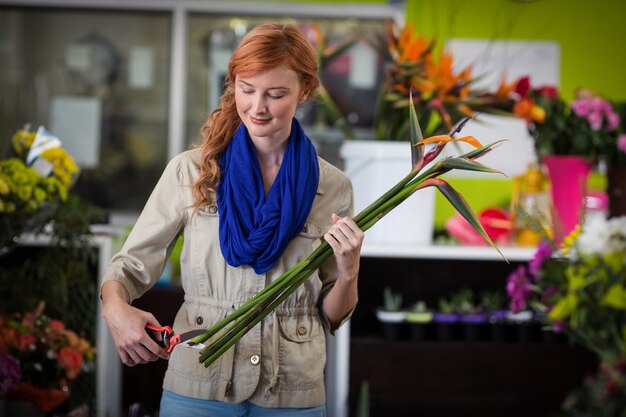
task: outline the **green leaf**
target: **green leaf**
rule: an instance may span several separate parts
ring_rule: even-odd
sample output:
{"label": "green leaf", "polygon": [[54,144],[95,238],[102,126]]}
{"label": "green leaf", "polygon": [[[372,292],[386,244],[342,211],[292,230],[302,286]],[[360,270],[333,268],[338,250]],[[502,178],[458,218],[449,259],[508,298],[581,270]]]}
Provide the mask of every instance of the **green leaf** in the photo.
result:
{"label": "green leaf", "polygon": [[493,173],[498,173],[504,175],[501,171],[488,167],[480,163],[473,160],[460,158],[448,158],[440,160],[440,165],[448,170],[456,169],[459,170],[471,171]]}
{"label": "green leaf", "polygon": [[508,261],[504,255],[487,234],[477,217],[463,196],[448,183],[440,178],[432,178],[425,181],[421,184],[420,188],[424,188],[430,186],[436,186],[439,190],[453,206],[488,243],[508,262]]}
{"label": "green leaf", "polygon": [[322,52],[320,56],[320,69],[323,69],[335,59],[341,55],[359,41],[361,35],[355,35],[351,37],[334,46],[325,48]]}
{"label": "green leaf", "polygon": [[626,309],[626,288],[619,284],[613,284],[608,290],[601,302],[604,305],[617,309]]}
{"label": "green leaf", "polygon": [[327,115],[331,118],[333,125],[341,129],[348,138],[352,139],[356,139],[356,136],[353,130],[323,85],[320,84],[317,90],[319,101]]}
{"label": "green leaf", "polygon": [[412,92],[410,95],[409,117],[410,121],[410,135],[411,149],[412,167],[417,170],[421,169],[424,158],[424,145],[415,145],[419,142],[423,140],[423,137],[418,118],[413,101]]}

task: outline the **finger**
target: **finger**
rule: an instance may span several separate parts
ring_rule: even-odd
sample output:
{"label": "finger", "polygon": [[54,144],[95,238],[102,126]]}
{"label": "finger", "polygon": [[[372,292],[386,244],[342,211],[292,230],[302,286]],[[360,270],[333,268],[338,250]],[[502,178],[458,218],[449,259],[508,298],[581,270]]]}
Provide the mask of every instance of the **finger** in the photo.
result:
{"label": "finger", "polygon": [[333,233],[343,245],[348,245],[351,247],[356,248],[361,244],[361,240],[355,231],[350,228],[348,224],[342,223],[336,223],[333,227],[337,229],[337,232]]}
{"label": "finger", "polygon": [[325,240],[326,240],[333,250],[335,252],[339,251],[341,248],[339,243],[335,237],[329,232],[326,232],[324,236]]}
{"label": "finger", "polygon": [[341,217],[334,213],[330,216],[335,224],[335,226],[340,225],[346,225],[355,235],[359,239],[363,239],[364,233],[356,223],[350,216]]}
{"label": "finger", "polygon": [[159,358],[165,359],[169,359],[169,355],[161,345],[157,344],[146,332],[146,336],[141,338],[140,344],[141,342],[143,350],[147,351],[142,357],[148,358],[148,360],[153,361]]}
{"label": "finger", "polygon": [[129,355],[123,350],[122,349],[118,349],[118,353],[123,364],[131,367],[135,365],[135,363]]}

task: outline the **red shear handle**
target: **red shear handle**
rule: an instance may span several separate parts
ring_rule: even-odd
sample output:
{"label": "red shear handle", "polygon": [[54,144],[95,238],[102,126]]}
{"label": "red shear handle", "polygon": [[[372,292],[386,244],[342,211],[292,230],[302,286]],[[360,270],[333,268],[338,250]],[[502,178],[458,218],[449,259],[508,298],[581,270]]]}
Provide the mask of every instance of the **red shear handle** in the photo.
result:
{"label": "red shear handle", "polygon": [[[180,336],[176,335],[173,335],[173,332],[170,326],[158,326],[150,324],[146,324],[145,328],[150,331],[147,332],[152,339],[167,352],[170,353],[176,344],[180,343]],[[161,340],[158,340],[155,336],[153,332],[159,332],[161,336]],[[173,343],[176,339],[178,342]]]}

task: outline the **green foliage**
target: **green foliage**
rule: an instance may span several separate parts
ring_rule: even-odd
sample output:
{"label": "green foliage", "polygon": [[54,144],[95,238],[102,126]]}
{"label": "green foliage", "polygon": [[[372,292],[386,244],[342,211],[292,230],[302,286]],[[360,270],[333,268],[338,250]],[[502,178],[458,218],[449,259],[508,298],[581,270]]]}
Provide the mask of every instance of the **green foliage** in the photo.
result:
{"label": "green foliage", "polygon": [[402,294],[393,292],[390,287],[385,287],[384,292],[384,310],[391,312],[397,312],[401,310],[402,300]]}

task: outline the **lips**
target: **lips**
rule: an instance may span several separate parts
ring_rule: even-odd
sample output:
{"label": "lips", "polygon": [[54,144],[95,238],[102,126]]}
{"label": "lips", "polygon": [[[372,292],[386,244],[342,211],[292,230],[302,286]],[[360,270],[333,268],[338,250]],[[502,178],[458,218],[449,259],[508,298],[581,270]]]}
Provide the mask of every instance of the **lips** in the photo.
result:
{"label": "lips", "polygon": [[251,116],[249,117],[251,122],[258,125],[263,125],[269,123],[269,121],[272,119],[258,119],[254,117]]}

